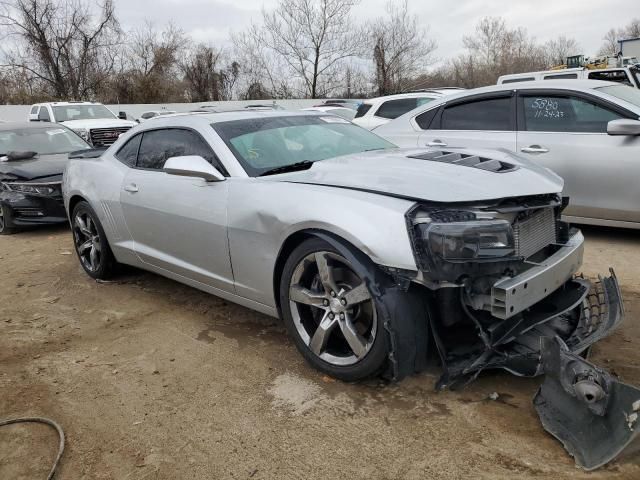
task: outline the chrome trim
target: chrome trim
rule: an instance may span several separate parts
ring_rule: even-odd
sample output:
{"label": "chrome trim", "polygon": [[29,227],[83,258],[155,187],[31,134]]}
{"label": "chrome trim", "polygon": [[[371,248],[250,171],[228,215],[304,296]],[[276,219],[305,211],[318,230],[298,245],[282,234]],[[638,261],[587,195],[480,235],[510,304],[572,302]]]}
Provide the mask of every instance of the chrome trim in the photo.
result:
{"label": "chrome trim", "polygon": [[560,250],[532,268],[521,274],[511,278],[501,279],[493,285],[491,293],[491,314],[498,318],[507,319],[519,313],[545,298],[551,293],[559,288],[576,273],[582,264],[584,249],[584,237],[578,230]]}

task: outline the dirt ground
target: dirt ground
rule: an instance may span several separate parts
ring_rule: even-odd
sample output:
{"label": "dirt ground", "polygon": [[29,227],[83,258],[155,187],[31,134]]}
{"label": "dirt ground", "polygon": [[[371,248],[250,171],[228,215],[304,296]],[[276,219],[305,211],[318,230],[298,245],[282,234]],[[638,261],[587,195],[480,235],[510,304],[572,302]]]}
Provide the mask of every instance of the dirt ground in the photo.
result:
{"label": "dirt ground", "polygon": [[[69,231],[61,226],[0,238],[0,418],[35,415],[53,418],[65,428],[67,445],[58,475],[58,479],[317,479],[508,479],[517,478],[564,479],[640,479],[640,461],[637,456],[621,459],[590,475],[576,468],[560,444],[543,430],[530,401],[541,379],[520,379],[504,373],[487,374],[461,392],[433,392],[438,372],[416,376],[394,385],[340,383],[323,376],[306,365],[277,321],[153,274],[130,270],[111,283],[96,283],[83,273],[73,253]],[[591,276],[615,266],[627,306],[627,319],[621,329],[595,347],[593,360],[633,384],[640,385],[640,233],[588,227],[584,273]],[[45,479],[58,446],[54,431],[42,425],[16,425],[0,428],[0,479]],[[500,394],[497,401],[488,399],[492,391]]]}

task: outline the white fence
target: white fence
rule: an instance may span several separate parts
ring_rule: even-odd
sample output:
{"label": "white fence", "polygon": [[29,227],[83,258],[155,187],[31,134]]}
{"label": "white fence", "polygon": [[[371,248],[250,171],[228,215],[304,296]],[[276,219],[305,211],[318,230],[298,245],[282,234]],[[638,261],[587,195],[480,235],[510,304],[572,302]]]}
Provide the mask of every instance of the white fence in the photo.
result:
{"label": "white fence", "polygon": [[[243,108],[248,105],[269,105],[274,102],[271,100],[256,100],[254,101],[237,101],[215,102],[187,103],[165,104],[136,104],[106,105],[116,114],[121,111],[125,112],[132,118],[139,118],[143,112],[151,110],[159,110],[164,109],[179,112],[187,112],[203,105],[210,105],[219,106],[224,109]],[[0,120],[7,122],[20,121],[27,121],[30,105],[0,105]],[[288,110],[297,110],[322,103],[322,100],[305,100],[277,100],[276,104],[281,106]]]}

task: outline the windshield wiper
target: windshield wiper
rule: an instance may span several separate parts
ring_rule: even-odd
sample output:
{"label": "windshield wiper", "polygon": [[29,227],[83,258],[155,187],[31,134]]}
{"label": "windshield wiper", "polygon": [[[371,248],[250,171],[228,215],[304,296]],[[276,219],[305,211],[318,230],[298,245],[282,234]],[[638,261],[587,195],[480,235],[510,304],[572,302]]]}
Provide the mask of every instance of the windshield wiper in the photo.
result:
{"label": "windshield wiper", "polygon": [[282,173],[290,172],[294,171],[305,170],[309,168],[313,165],[314,161],[306,160],[291,164],[273,168],[263,172],[258,176],[265,176]]}

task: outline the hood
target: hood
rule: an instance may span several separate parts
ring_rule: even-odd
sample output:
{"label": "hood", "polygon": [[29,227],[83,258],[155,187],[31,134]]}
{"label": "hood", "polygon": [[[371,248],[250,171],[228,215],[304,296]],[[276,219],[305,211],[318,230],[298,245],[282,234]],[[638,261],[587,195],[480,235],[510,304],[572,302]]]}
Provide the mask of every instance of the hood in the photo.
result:
{"label": "hood", "polygon": [[125,127],[133,127],[138,123],[131,121],[114,118],[112,119],[91,119],[75,120],[60,122],[63,125],[71,129],[79,129],[83,128],[85,129],[102,128]]}
{"label": "hood", "polygon": [[417,156],[428,157],[429,149],[392,149],[344,156],[317,162],[308,170],[265,177],[264,180],[312,184],[348,188],[425,201],[442,202],[473,202],[523,196],[561,193],[564,181],[552,172],[506,151],[492,150],[456,149],[455,153],[501,161],[506,168],[501,171],[491,171],[476,167],[412,157]]}
{"label": "hood", "polygon": [[19,180],[32,180],[59,175],[61,176],[68,161],[68,154],[64,154],[50,155],[39,155],[32,159],[20,161],[4,162],[0,162],[0,175],[4,174],[18,177]]}

